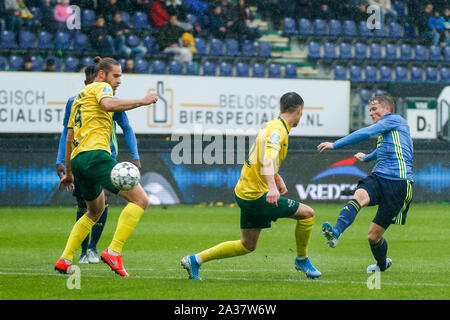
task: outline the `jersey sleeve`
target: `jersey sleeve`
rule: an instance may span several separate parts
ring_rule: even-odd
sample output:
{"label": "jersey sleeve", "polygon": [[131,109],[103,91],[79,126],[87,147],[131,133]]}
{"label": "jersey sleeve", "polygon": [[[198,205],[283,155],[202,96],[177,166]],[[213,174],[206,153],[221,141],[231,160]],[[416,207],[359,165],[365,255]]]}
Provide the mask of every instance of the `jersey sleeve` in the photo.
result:
{"label": "jersey sleeve", "polygon": [[264,148],[264,156],[262,160],[262,164],[266,159],[271,158],[273,161],[274,173],[277,173],[279,168],[279,155],[281,148],[281,141],[283,141],[284,137],[283,133],[280,130],[271,128],[266,128],[264,139],[262,147]]}
{"label": "jersey sleeve", "polygon": [[344,146],[362,141],[369,138],[374,135],[378,134],[383,133],[387,131],[385,127],[381,122],[382,120],[372,125],[358,130],[334,142],[333,145],[334,149],[338,149]]}
{"label": "jersey sleeve", "polygon": [[100,104],[103,99],[106,98],[114,98],[112,87],[107,83],[106,82],[102,82],[96,87],[95,92],[95,96],[98,103]]}

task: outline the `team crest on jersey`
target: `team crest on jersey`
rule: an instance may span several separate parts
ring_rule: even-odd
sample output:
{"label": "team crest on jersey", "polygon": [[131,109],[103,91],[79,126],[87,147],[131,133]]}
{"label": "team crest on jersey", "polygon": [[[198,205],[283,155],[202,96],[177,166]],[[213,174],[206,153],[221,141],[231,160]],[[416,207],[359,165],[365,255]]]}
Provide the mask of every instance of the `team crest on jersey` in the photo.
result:
{"label": "team crest on jersey", "polygon": [[273,133],[270,137],[270,141],[274,143],[279,143],[281,138],[279,134],[275,133]]}

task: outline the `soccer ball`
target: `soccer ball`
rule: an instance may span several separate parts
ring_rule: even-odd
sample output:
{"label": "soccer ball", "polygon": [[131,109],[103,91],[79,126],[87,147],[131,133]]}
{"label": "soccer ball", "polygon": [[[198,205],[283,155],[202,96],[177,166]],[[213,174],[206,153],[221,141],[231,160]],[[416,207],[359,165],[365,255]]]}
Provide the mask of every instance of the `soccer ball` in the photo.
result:
{"label": "soccer ball", "polygon": [[118,189],[123,191],[127,191],[132,189],[137,186],[140,180],[140,173],[137,167],[133,164],[129,162],[120,162],[114,166],[111,172],[111,180],[114,186]]}

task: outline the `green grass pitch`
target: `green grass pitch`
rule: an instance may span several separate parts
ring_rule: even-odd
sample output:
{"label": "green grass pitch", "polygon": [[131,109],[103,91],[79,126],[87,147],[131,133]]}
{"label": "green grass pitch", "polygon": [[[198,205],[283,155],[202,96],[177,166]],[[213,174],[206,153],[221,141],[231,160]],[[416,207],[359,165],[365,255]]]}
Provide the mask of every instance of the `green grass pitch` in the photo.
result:
{"label": "green grass pitch", "polygon": [[[149,207],[124,248],[124,264],[130,275],[129,279],[117,276],[103,263],[96,265],[80,265],[80,288],[69,289],[67,285],[68,276],[58,274],[53,270],[54,264],[61,254],[75,219],[75,207],[28,207],[0,208],[0,300],[68,299],[209,300],[279,300],[327,299],[426,299],[450,299],[450,232],[450,213],[448,204],[413,204],[409,211],[406,226],[390,226],[385,236],[389,244],[388,256],[393,259],[393,266],[379,277],[380,288],[370,290],[367,286],[368,276],[364,269],[374,262],[367,240],[367,230],[377,208],[366,208],[361,211],[354,223],[345,233],[335,249],[328,248],[321,232],[321,225],[325,220],[334,223],[343,204],[313,204],[316,216],[309,252],[310,259],[323,275],[319,280],[310,280],[294,269],[295,246],[294,233],[295,220],[281,219],[272,224],[272,228],[263,231],[256,251],[246,256],[208,262],[201,269],[202,281],[188,280],[186,271],[179,264],[184,255],[195,253],[222,242],[239,238],[239,209],[235,207],[183,206]],[[110,243],[122,207],[111,207],[105,229],[97,250],[101,251]],[[80,257],[77,250],[75,261]]]}

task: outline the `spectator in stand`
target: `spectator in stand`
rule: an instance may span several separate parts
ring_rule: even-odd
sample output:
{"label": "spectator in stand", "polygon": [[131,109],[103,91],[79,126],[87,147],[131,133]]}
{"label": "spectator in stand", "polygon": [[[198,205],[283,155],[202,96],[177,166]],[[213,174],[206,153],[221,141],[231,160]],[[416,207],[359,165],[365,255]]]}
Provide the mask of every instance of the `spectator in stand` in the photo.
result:
{"label": "spectator in stand", "polygon": [[367,0],[366,3],[367,6],[372,6],[372,5],[380,7],[380,21],[381,25],[384,25],[385,21],[385,17],[387,16],[389,17],[391,21],[396,22],[398,18],[398,16],[397,12],[393,9],[391,4],[391,0]]}
{"label": "spectator in stand", "polygon": [[114,13],[120,11],[121,9],[121,7],[117,0],[107,0],[102,6],[100,15],[102,15],[108,23],[112,21]]}
{"label": "spectator in stand", "polygon": [[444,21],[444,31],[446,39],[447,46],[450,46],[449,40],[450,36],[450,8],[445,8],[443,17]]}
{"label": "spectator in stand", "polygon": [[125,63],[125,67],[123,71],[125,73],[135,73],[134,60],[132,59],[127,59]]}
{"label": "spectator in stand", "polygon": [[20,9],[19,4],[16,0],[4,0],[4,4],[6,16],[7,18],[6,25],[6,29],[12,31],[16,33],[16,35],[21,31],[22,27],[22,21]]}
{"label": "spectator in stand", "polygon": [[171,16],[176,16],[179,22],[178,26],[189,32],[193,30],[193,26],[192,24],[188,22],[187,15],[187,11],[184,6],[182,0],[167,0],[165,4],[165,6],[167,13]]}
{"label": "spectator in stand", "polygon": [[347,17],[348,19],[358,21],[365,21],[367,20],[369,16],[367,13],[367,8],[363,0],[352,0],[349,9],[349,14]]}
{"label": "spectator in stand", "polygon": [[49,59],[46,64],[46,67],[44,71],[47,72],[55,72],[56,68],[56,63],[53,59]]}
{"label": "spectator in stand", "polygon": [[256,22],[252,13],[249,7],[244,0],[239,0],[235,7],[238,22],[241,27],[242,38],[250,40],[255,40],[261,37],[261,33]]}
{"label": "spectator in stand", "polygon": [[428,22],[430,18],[433,14],[434,7],[432,3],[428,2],[423,7],[420,13],[416,16],[415,21],[416,24],[418,28],[419,34],[427,38],[432,38],[433,36],[432,32],[429,30],[428,26]]}
{"label": "spectator in stand", "polygon": [[25,57],[24,60],[24,64],[21,70],[21,71],[25,71],[30,72],[34,70],[32,70],[33,64],[32,59],[29,57]]}
{"label": "spectator in stand", "polygon": [[278,0],[258,0],[257,3],[258,12],[262,15],[265,20],[268,20],[273,22],[274,26],[277,30],[281,28],[281,22],[283,17],[281,11],[280,5]]}
{"label": "spectator in stand", "polygon": [[160,49],[165,53],[174,53],[174,60],[182,62],[188,62],[192,61],[193,54],[190,48],[184,47],[182,44],[182,37],[185,32],[183,29],[177,26],[178,21],[176,16],[170,16],[169,23],[164,26],[160,28],[156,36],[156,41]]}
{"label": "spectator in stand", "polygon": [[147,53],[147,49],[143,46],[139,45],[132,47],[128,45],[126,41],[130,31],[127,27],[122,21],[122,15],[120,11],[116,11],[113,16],[113,21],[109,24],[107,29],[109,34],[114,38],[114,44],[115,52],[128,58],[134,53],[136,59],[142,59],[145,55]]}
{"label": "spectator in stand", "polygon": [[40,21],[41,29],[48,32],[53,33],[55,32],[57,28],[57,24],[54,17],[54,6],[51,2],[51,0],[44,0],[43,4],[40,8],[40,13],[41,17]]}
{"label": "spectator in stand", "polygon": [[241,31],[239,28],[237,15],[233,5],[230,0],[222,0],[221,3],[221,8],[222,14],[224,18],[227,30],[231,33],[235,33],[236,34],[240,32]]}
{"label": "spectator in stand", "polygon": [[208,15],[209,26],[209,30],[211,34],[212,34],[214,38],[223,39],[225,39],[227,35],[227,29],[224,17],[222,13],[222,9],[221,4],[217,3],[213,5],[212,9]]}
{"label": "spectator in stand", "polygon": [[92,48],[99,51],[99,55],[111,54],[115,55],[116,51],[114,45],[114,40],[111,35],[108,34],[108,30],[105,26],[105,20],[102,16],[98,16],[94,24],[92,29],[89,34],[89,40]]}
{"label": "spectator in stand", "polygon": [[432,39],[432,45],[439,45],[440,40],[442,36],[442,38],[447,44],[450,43],[448,35],[448,32],[446,36],[445,29],[445,25],[444,27],[445,20],[440,16],[440,12],[438,10],[434,10],[434,15],[429,17],[428,23],[428,27],[431,31]]}
{"label": "spectator in stand", "polygon": [[155,0],[151,5],[150,10],[150,20],[154,27],[159,28],[163,26],[168,24],[170,16],[169,15],[164,4],[159,0]]}

